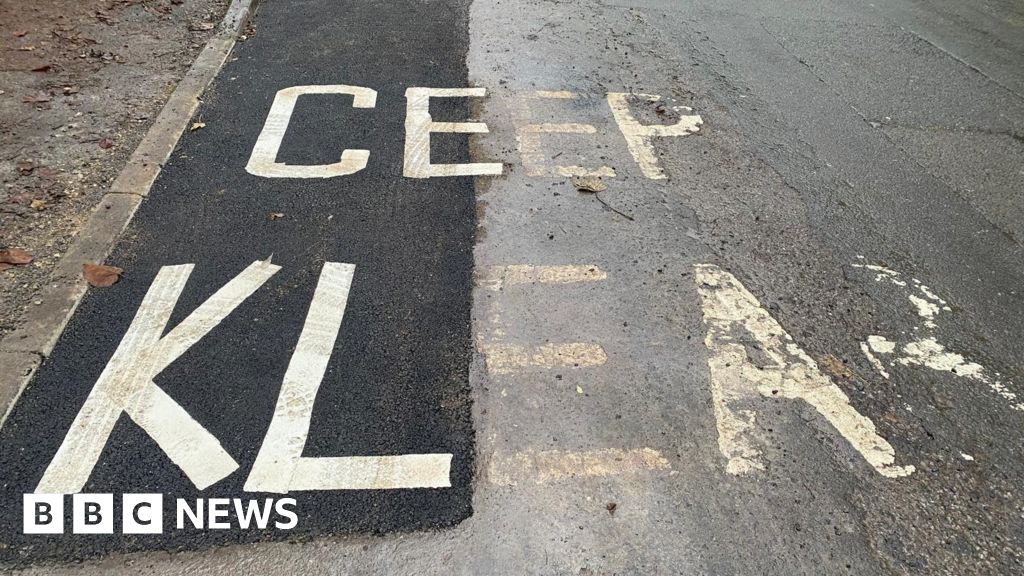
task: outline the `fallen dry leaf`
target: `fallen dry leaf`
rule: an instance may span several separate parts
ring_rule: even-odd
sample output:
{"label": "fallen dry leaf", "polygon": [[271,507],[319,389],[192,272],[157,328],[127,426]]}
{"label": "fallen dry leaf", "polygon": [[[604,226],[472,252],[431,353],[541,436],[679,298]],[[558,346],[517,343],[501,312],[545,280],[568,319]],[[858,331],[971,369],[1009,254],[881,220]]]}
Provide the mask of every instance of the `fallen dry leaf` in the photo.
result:
{"label": "fallen dry leaf", "polygon": [[823,368],[834,376],[841,378],[848,379],[854,376],[854,372],[839,359],[832,355],[827,355],[820,360]]}
{"label": "fallen dry leaf", "polygon": [[32,262],[33,258],[31,254],[24,250],[17,248],[10,248],[8,249],[0,250],[0,264],[6,264],[11,266],[18,265],[24,265]]}
{"label": "fallen dry leaf", "polygon": [[123,269],[112,266],[85,263],[83,266],[83,275],[86,281],[93,287],[109,287],[116,283],[120,278],[123,273]]}
{"label": "fallen dry leaf", "polygon": [[32,72],[47,72],[51,69],[51,65],[49,64],[43,64],[31,69]]}
{"label": "fallen dry leaf", "polygon": [[18,48],[17,50],[20,51],[33,51],[37,48],[33,45],[26,45],[28,46],[23,46]]}
{"label": "fallen dry leaf", "polygon": [[66,86],[64,87],[63,88],[63,94],[66,95],[71,95],[76,94],[79,92],[80,88],[77,86]]}
{"label": "fallen dry leaf", "polygon": [[272,212],[269,215],[270,220],[276,220],[284,218],[285,214],[283,213]]}
{"label": "fallen dry leaf", "polygon": [[596,193],[604,191],[607,189],[607,185],[598,178],[596,177],[585,177],[577,176],[572,178],[572,184],[578,191],[588,193]]}
{"label": "fallen dry leaf", "polygon": [[18,37],[24,37],[26,34],[27,36],[27,31],[15,31],[13,34],[13,36]]}
{"label": "fallen dry leaf", "polygon": [[46,201],[41,199],[33,199],[30,204],[30,208],[39,211],[41,211],[47,207]]}
{"label": "fallen dry leaf", "polygon": [[32,160],[19,160],[16,165],[18,170],[23,174],[28,174],[32,172],[35,168],[34,164]]}
{"label": "fallen dry leaf", "polygon": [[103,137],[98,142],[98,146],[103,149],[109,149],[114,147],[114,142],[111,138]]}
{"label": "fallen dry leaf", "polygon": [[615,512],[617,508],[617,503],[613,502],[608,502],[605,507],[608,512],[613,515],[614,515]]}
{"label": "fallen dry leaf", "polygon": [[215,24],[211,22],[201,22],[192,24],[191,29],[197,31],[207,31],[212,30],[215,26]]}
{"label": "fallen dry leaf", "polygon": [[203,128],[207,125],[206,124],[202,122],[196,122],[191,125],[190,130],[191,131],[195,131]]}
{"label": "fallen dry leaf", "polygon": [[22,96],[21,101],[24,103],[42,103],[50,101],[50,97],[48,94],[40,92],[35,94],[26,94]]}

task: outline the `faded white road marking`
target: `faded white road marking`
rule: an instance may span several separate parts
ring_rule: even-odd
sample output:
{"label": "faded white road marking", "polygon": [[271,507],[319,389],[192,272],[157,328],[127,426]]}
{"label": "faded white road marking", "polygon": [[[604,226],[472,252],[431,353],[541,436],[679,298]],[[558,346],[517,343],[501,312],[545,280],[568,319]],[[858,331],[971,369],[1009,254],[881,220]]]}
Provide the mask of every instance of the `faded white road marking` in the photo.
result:
{"label": "faded white road marking", "polygon": [[411,87],[406,90],[407,112],[405,122],[406,136],[404,152],[404,167],[403,172],[406,177],[421,178],[458,176],[501,175],[504,166],[500,163],[437,164],[430,164],[430,135],[434,132],[461,133],[487,133],[488,129],[486,123],[474,122],[433,122],[429,110],[429,101],[431,97],[483,97],[487,94],[485,88],[431,88]]}
{"label": "faded white road marking", "polygon": [[545,284],[564,284],[604,280],[608,274],[595,265],[559,265],[545,266],[523,265],[498,265],[483,268],[477,279],[478,285],[491,290],[499,290],[505,286],[512,285],[540,283]]}
{"label": "faded white road marking", "polygon": [[314,403],[324,375],[342,323],[355,268],[352,264],[325,262],[301,333],[286,372],[274,414],[265,439],[244,487],[245,491],[284,493],[294,490],[345,490],[449,487],[451,454],[421,454],[389,456],[333,457],[303,457],[302,452],[307,440]]}
{"label": "faded white road marking", "polygon": [[[685,136],[698,131],[703,121],[700,115],[681,115],[678,123],[674,125],[643,125],[638,122],[630,110],[629,97],[645,98],[649,103],[661,100],[659,95],[619,93],[612,92],[607,94],[607,100],[616,121],[625,139],[629,150],[645,176],[652,179],[663,179],[667,177],[657,161],[657,155],[653,145],[653,138],[658,137]],[[687,107],[678,107],[689,113],[693,110]]]}
{"label": "faded white road marking", "polygon": [[280,268],[267,262],[255,262],[214,294],[167,334],[161,337],[193,267],[189,264],[161,268],[146,294],[130,327],[90,393],[36,489],[36,493],[77,493],[84,487],[121,413],[125,413],[148,434],[199,489],[204,489],[233,472],[239,466],[221,446],[218,440],[153,383],[153,378],[207,334]]}
{"label": "faded white road marking", "polygon": [[914,328],[915,339],[906,342],[897,353],[897,344],[880,335],[870,335],[862,347],[866,355],[878,361],[872,363],[883,376],[888,378],[884,363],[874,354],[893,355],[892,363],[907,366],[915,365],[951,374],[986,384],[992,391],[1010,403],[1011,409],[1024,412],[1024,402],[1019,401],[1019,396],[1013,392],[994,374],[979,363],[970,361],[960,354],[950,351],[936,339],[937,319],[943,312],[951,312],[951,307],[930,288],[915,278],[906,281],[901,273],[878,265],[854,263],[853,267],[872,271],[876,274],[874,278],[876,282],[888,282],[907,291],[907,298],[923,321],[921,326]]}
{"label": "faded white road marking", "polygon": [[[891,445],[876,433],[875,424],[851,406],[845,393],[820,371],[815,361],[806,354],[735,277],[713,265],[696,265],[695,279],[702,302],[704,319],[707,330],[705,342],[710,354],[708,359],[712,396],[718,429],[720,450],[728,460],[727,471],[733,474],[744,474],[765,468],[755,434],[756,402],[758,395],[770,398],[802,399],[817,410],[876,471],[886,477],[900,477],[914,472],[914,466],[895,466],[895,452]],[[758,349],[757,360],[748,355],[748,344]]]}
{"label": "faded white road marking", "polygon": [[869,343],[867,342],[860,342],[860,347],[863,353],[869,362],[881,376],[886,379],[890,377],[889,373],[886,371],[884,366],[877,356],[873,352]]}
{"label": "faded white road marking", "polygon": [[606,364],[607,357],[602,347],[594,343],[576,343],[552,343],[534,346],[489,344],[481,347],[481,351],[484,355],[488,372],[492,374],[504,374],[530,368],[589,367]]}
{"label": "faded white road marking", "polygon": [[374,108],[377,94],[373,89],[344,85],[322,85],[320,86],[296,86],[283,89],[277,92],[263,128],[258,138],[246,167],[246,171],[257,176],[276,178],[325,178],[353,174],[365,168],[370,154],[368,150],[343,150],[339,162],[325,165],[288,165],[276,161],[277,156],[297,100],[300,95],[309,94],[345,94],[353,95],[353,108]]}
{"label": "faded white road marking", "polygon": [[606,449],[578,452],[554,450],[521,452],[508,456],[493,456],[489,464],[487,479],[494,484],[503,485],[538,484],[575,478],[600,477],[646,473],[653,471],[666,471],[671,469],[669,461],[658,451],[648,448],[634,450]]}
{"label": "faded white road marking", "polygon": [[[591,169],[576,165],[549,165],[541,141],[541,134],[594,134],[598,131],[591,124],[575,123],[542,123],[540,124],[527,124],[517,127],[517,141],[523,165],[526,169],[529,176],[538,177],[615,177],[616,173],[612,168],[604,165]],[[575,99],[577,95],[568,91],[534,91],[526,95],[526,99]],[[524,109],[521,114],[524,118],[528,112]]]}

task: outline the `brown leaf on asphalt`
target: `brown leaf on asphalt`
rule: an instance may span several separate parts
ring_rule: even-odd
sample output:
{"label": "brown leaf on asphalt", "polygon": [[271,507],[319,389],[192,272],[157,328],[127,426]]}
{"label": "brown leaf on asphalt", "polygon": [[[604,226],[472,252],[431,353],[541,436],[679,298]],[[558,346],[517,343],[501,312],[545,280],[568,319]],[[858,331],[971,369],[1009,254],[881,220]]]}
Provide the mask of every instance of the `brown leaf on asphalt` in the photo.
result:
{"label": "brown leaf on asphalt", "polygon": [[23,37],[27,35],[27,31],[21,30],[19,31],[15,31],[12,36],[19,37]]}
{"label": "brown leaf on asphalt", "polygon": [[83,275],[86,281],[93,287],[109,287],[116,283],[120,278],[124,271],[120,268],[112,266],[85,263],[83,266]]}
{"label": "brown leaf on asphalt", "polygon": [[47,72],[51,70],[51,65],[49,64],[42,64],[31,69],[32,72]]}
{"label": "brown leaf on asphalt", "polygon": [[586,193],[596,193],[604,191],[607,189],[607,185],[598,178],[588,176],[586,177],[576,176],[571,179],[573,185],[578,191]]}
{"label": "brown leaf on asphalt", "polygon": [[195,131],[203,128],[207,125],[203,122],[196,122],[191,125],[190,130],[191,131]]}
{"label": "brown leaf on asphalt", "polygon": [[78,86],[63,86],[63,95],[70,95],[77,94],[80,89]]}
{"label": "brown leaf on asphalt", "polygon": [[615,512],[617,508],[617,503],[613,502],[608,502],[605,507],[608,512],[613,515],[614,515]]}
{"label": "brown leaf on asphalt", "polygon": [[273,212],[269,214],[269,219],[272,220],[278,220],[284,218],[285,215],[286,214],[282,213]]}
{"label": "brown leaf on asphalt", "polygon": [[35,168],[34,164],[32,160],[19,160],[16,165],[20,173],[24,174],[28,174],[32,172]]}
{"label": "brown leaf on asphalt", "polygon": [[0,264],[5,264],[9,266],[24,265],[32,262],[33,256],[26,251],[18,248],[10,248],[8,249],[0,250]]}
{"label": "brown leaf on asphalt", "polygon": [[21,101],[24,103],[44,103],[50,101],[50,97],[48,94],[41,92],[34,94],[26,94],[22,96]]}
{"label": "brown leaf on asphalt", "polygon": [[113,140],[109,138],[105,137],[98,140],[98,146],[103,149],[110,149],[115,145]]}
{"label": "brown leaf on asphalt", "polygon": [[30,204],[30,208],[40,211],[44,210],[47,206],[47,202],[42,199],[33,199]]}

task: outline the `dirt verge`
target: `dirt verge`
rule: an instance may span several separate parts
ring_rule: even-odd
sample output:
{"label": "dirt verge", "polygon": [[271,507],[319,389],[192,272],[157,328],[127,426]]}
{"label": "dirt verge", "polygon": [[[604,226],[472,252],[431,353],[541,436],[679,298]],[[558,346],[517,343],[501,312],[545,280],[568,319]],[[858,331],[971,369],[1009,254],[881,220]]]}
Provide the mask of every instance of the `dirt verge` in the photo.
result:
{"label": "dirt verge", "polygon": [[37,0],[30,2],[0,2],[0,230],[0,250],[16,247],[33,255],[32,263],[0,269],[0,338],[17,327],[26,309],[41,302],[39,292],[50,280],[53,269],[170,95],[224,15],[229,0],[89,0],[79,1]]}

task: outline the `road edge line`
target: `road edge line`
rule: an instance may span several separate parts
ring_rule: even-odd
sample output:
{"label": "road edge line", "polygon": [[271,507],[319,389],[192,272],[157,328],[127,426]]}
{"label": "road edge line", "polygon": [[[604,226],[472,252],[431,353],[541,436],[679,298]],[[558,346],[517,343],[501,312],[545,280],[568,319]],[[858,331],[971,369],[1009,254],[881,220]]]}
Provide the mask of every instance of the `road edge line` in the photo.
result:
{"label": "road edge line", "polygon": [[201,96],[219,72],[233,49],[238,37],[250,20],[259,0],[232,0],[215,34],[211,37],[165,103],[153,124],[149,128],[106,193],[94,208],[86,224],[59,261],[49,281],[50,288],[43,293],[39,303],[25,311],[19,327],[0,340],[0,363],[5,367],[0,373],[0,408],[4,411],[0,423],[1,428],[22,392],[53,348],[88,288],[80,271],[84,262],[102,262],[108,257],[116,242],[128,225],[179,141],[200,103]]}

